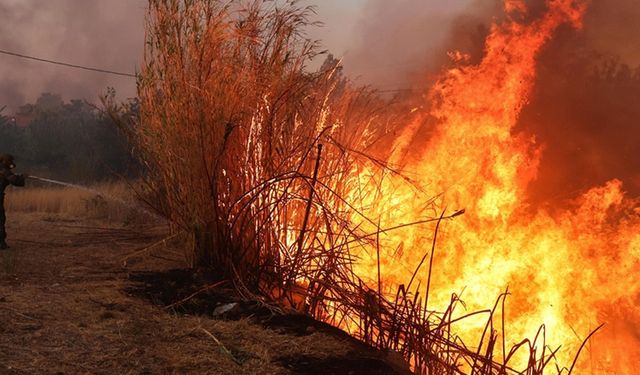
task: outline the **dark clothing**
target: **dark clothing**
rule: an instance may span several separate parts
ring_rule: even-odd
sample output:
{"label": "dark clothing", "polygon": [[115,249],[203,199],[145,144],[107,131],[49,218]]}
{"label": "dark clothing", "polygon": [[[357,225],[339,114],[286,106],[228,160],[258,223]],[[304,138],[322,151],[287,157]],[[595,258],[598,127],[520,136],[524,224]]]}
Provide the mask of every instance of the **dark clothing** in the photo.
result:
{"label": "dark clothing", "polygon": [[10,185],[19,186],[25,186],[25,179],[24,175],[15,174],[8,168],[0,165],[0,194],[4,194],[5,188]]}
{"label": "dark clothing", "polygon": [[7,186],[11,185],[18,186],[25,186],[25,177],[22,175],[17,175],[12,172],[11,169],[3,165],[0,165],[0,243],[4,242],[6,238],[6,234],[5,225],[6,219],[4,207],[4,192]]}
{"label": "dark clothing", "polygon": [[0,244],[6,240],[6,233],[5,226],[6,218],[4,206],[4,194],[0,194]]}

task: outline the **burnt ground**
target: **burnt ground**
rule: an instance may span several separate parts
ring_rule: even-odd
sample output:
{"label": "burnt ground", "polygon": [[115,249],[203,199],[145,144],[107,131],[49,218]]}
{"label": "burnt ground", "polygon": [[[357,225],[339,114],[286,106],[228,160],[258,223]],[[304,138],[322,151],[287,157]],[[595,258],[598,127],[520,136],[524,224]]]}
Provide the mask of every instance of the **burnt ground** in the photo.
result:
{"label": "burnt ground", "polygon": [[[186,271],[176,251],[164,246],[123,263],[124,258],[166,237],[166,228],[159,226],[123,227],[90,220],[76,221],[36,214],[10,214],[8,228],[12,249],[0,252],[0,374],[404,374],[404,364],[393,354],[388,355],[367,347],[338,330],[303,316],[280,316],[261,305],[239,300],[222,285],[202,291],[211,281],[204,275]],[[194,297],[181,304],[170,306],[195,293]]]}

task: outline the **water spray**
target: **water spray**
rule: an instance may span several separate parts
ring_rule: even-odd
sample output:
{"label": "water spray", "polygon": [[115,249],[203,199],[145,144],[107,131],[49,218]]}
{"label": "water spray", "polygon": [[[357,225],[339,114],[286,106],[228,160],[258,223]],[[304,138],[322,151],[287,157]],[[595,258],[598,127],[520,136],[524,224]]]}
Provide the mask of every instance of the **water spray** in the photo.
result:
{"label": "water spray", "polygon": [[75,188],[91,192],[102,195],[104,195],[102,192],[80,185],[49,179],[30,175],[26,177],[29,178],[40,181],[54,184],[69,187]]}
{"label": "water spray", "polygon": [[34,176],[30,175],[26,177],[43,182],[49,183],[53,184],[77,189],[86,191],[104,197],[108,198],[111,200],[127,205],[127,202],[126,202],[120,198],[115,197],[109,194],[81,185],[69,183],[51,179]]}

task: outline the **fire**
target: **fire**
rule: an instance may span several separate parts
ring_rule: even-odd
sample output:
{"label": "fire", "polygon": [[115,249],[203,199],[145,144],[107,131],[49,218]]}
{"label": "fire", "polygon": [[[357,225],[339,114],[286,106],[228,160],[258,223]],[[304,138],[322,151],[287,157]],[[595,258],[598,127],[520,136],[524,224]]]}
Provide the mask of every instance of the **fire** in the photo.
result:
{"label": "fire", "polygon": [[[547,13],[535,21],[518,21],[527,18],[524,1],[505,0],[506,22],[493,26],[485,46],[485,56],[479,64],[458,67],[445,72],[428,94],[432,106],[428,109],[417,109],[415,119],[396,142],[389,164],[400,165],[413,183],[391,173],[369,189],[361,208],[369,217],[380,218],[380,227],[387,228],[436,216],[442,210],[466,209],[466,214],[443,223],[436,248],[429,300],[429,309],[443,309],[449,304],[451,291],[460,292],[469,311],[493,306],[497,296],[508,287],[510,292],[506,307],[507,345],[515,344],[525,337],[533,337],[542,323],[546,329],[546,343],[552,350],[562,345],[558,358],[561,365],[569,366],[585,337],[602,322],[609,325],[587,345],[577,372],[631,374],[633,363],[640,363],[640,308],[640,281],[636,276],[640,270],[640,208],[630,199],[625,197],[622,182],[614,180],[576,197],[569,209],[553,213],[527,206],[527,186],[536,176],[542,150],[533,137],[514,133],[513,129],[532,89],[536,71],[536,55],[559,26],[567,23],[579,29],[587,4],[574,0],[549,0]],[[433,241],[433,227],[415,225],[381,233],[380,273],[385,290],[392,292],[399,285],[408,282]],[[358,274],[366,280],[377,282],[378,258],[375,250],[364,248],[359,253]],[[418,149],[409,146],[417,143],[416,132],[428,117],[439,120],[434,135]],[[457,327],[472,342],[477,332],[472,321]],[[359,181],[374,181],[373,168],[363,167],[359,172]],[[421,268],[419,275],[424,287],[426,267]],[[440,194],[433,200],[424,198]]]}

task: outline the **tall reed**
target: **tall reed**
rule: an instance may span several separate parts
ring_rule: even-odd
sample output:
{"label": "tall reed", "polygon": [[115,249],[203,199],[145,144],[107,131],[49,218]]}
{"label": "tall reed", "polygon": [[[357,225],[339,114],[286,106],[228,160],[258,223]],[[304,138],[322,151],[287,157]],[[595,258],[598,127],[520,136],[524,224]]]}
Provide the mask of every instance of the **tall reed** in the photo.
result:
{"label": "tall reed", "polygon": [[[155,179],[153,188],[166,200],[167,212],[175,226],[194,234],[193,264],[214,267],[221,274],[258,286],[260,277],[255,271],[277,268],[288,262],[301,262],[299,254],[315,244],[309,238],[322,224],[316,209],[303,218],[308,206],[317,208],[324,200],[316,195],[339,195],[346,174],[351,171],[353,158],[343,145],[366,146],[375,135],[374,103],[377,99],[365,90],[354,90],[347,85],[336,60],[328,59],[318,72],[309,73],[307,66],[317,54],[317,45],[305,38],[302,30],[308,23],[313,8],[299,8],[293,3],[267,5],[261,1],[241,2],[159,0],[150,2],[145,60],[139,79],[140,121],[134,128],[135,138]],[[344,203],[331,198],[331,212],[337,212]],[[316,161],[316,147],[325,143],[320,163]],[[312,182],[316,164],[319,168]],[[281,270],[274,270],[275,275],[282,275]]]}

